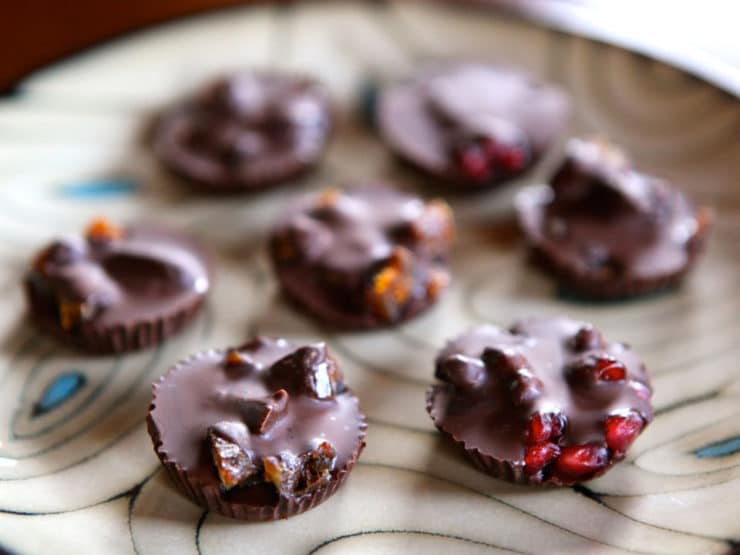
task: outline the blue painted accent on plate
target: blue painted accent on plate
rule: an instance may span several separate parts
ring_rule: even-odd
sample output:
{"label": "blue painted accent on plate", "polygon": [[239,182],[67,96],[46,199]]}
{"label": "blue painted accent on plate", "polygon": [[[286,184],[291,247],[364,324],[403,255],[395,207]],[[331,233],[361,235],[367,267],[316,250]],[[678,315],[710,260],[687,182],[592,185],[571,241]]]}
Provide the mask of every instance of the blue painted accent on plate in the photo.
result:
{"label": "blue painted accent on plate", "polygon": [[132,194],[138,189],[138,185],[134,180],[127,178],[112,178],[65,184],[61,186],[60,191],[61,195],[70,198],[96,198],[116,196],[122,196]]}
{"label": "blue painted accent on plate", "polygon": [[60,375],[53,380],[47,387],[43,393],[39,401],[34,405],[31,416],[36,417],[49,412],[55,409],[67,401],[83,388],[87,381],[86,377],[82,374],[76,371],[72,371]]}
{"label": "blue painted accent on plate", "polygon": [[693,453],[700,458],[715,458],[728,456],[740,452],[740,435],[710,444],[695,450]]}

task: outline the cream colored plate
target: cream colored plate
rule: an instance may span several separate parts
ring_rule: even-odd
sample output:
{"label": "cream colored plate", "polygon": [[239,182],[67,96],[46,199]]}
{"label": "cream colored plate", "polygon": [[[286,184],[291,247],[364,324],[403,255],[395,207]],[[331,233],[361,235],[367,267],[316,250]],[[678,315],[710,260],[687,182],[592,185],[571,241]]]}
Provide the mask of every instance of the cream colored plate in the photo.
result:
{"label": "cream colored plate", "polygon": [[[0,316],[0,545],[22,555],[49,553],[477,553],[518,552],[553,553],[724,553],[740,535],[740,247],[740,107],[736,99],[671,68],[620,50],[487,14],[419,3],[391,2],[376,10],[368,3],[328,2],[287,8],[236,9],[177,22],[114,42],[44,71],[25,82],[19,96],[0,101],[0,284],[4,291]],[[393,79],[429,56],[473,56],[517,65],[569,89],[576,111],[574,131],[602,133],[626,145],[643,167],[671,178],[717,211],[716,228],[706,258],[682,290],[622,304],[583,304],[558,296],[552,283],[524,263],[524,250],[511,225],[511,196],[519,184],[543,180],[555,159],[511,187],[479,197],[452,200],[462,232],[454,254],[455,282],[442,303],[423,317],[391,332],[355,334],[326,333],[280,302],[263,253],[263,233],[288,196],[312,188],[370,178],[390,178],[417,188],[423,180],[398,168],[382,144],[358,122],[350,107],[365,79]],[[176,360],[200,348],[234,344],[256,331],[330,342],[370,421],[367,449],[344,489],[321,507],[287,521],[252,526],[204,513],[172,489],[159,468],[143,423],[153,380]],[[479,321],[506,324],[523,315],[562,313],[594,322],[612,339],[630,342],[643,356],[654,376],[657,417],[624,462],[606,476],[581,487],[543,491],[513,486],[478,473],[440,440],[424,411],[424,390],[431,381],[434,353],[446,338]],[[19,282],[33,250],[59,232],[78,229],[99,212],[118,220],[155,219],[192,232],[219,254],[219,275],[206,313],[187,332],[158,349],[124,357],[88,358],[66,351],[32,330],[26,321]],[[189,197],[159,169],[139,137],[151,114],[164,103],[218,70],[257,65],[313,72],[328,83],[345,109],[341,129],[319,174],[276,193],[221,199]]]}

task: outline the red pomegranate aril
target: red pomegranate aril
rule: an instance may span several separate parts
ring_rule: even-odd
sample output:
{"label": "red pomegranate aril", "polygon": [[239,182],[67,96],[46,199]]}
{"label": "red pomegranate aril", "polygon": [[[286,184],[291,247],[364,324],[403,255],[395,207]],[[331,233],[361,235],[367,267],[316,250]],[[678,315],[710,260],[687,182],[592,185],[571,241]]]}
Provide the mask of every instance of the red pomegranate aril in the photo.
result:
{"label": "red pomegranate aril", "polygon": [[596,360],[595,367],[596,375],[598,380],[611,382],[618,381],[622,381],[626,379],[626,367],[620,362],[610,358],[599,358]]}
{"label": "red pomegranate aril", "polygon": [[476,180],[483,180],[489,176],[489,169],[488,160],[483,151],[477,144],[471,144],[461,150],[458,155],[458,163],[462,172],[467,177]]}
{"label": "red pomegranate aril", "polygon": [[532,415],[529,422],[528,442],[531,444],[535,444],[549,441],[552,430],[551,419],[551,415],[537,412]]}
{"label": "red pomegranate aril", "polygon": [[513,148],[501,148],[498,152],[496,159],[497,164],[501,166],[509,172],[513,172],[521,170],[524,166],[524,154],[520,150]]}
{"label": "red pomegranate aril", "polygon": [[637,412],[631,412],[625,415],[611,415],[606,418],[605,427],[606,442],[610,449],[618,453],[622,453],[626,451],[639,434],[644,424],[642,417]]}
{"label": "red pomegranate aril", "polygon": [[606,448],[600,445],[592,444],[587,444],[583,445],[570,445],[561,448],[560,455],[555,464],[555,474],[563,480],[568,481],[588,479],[595,473],[606,466],[609,461],[608,452]]}
{"label": "red pomegranate aril", "polygon": [[560,450],[558,446],[552,443],[539,443],[528,448],[525,454],[524,459],[525,464],[524,468],[524,472],[529,475],[535,474],[556,458],[559,454]]}

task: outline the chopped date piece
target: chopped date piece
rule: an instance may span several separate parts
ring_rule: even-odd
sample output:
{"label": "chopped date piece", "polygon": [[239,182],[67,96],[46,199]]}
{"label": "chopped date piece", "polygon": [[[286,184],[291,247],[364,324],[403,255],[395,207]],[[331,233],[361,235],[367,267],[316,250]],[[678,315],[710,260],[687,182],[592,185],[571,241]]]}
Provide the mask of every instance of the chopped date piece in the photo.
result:
{"label": "chopped date piece", "polygon": [[302,494],[313,490],[329,481],[336,462],[336,451],[332,445],[328,442],[324,441],[319,444],[316,449],[303,454],[300,458],[302,466],[301,476],[298,482],[298,486],[297,491]]}
{"label": "chopped date piece", "polygon": [[264,434],[272,428],[285,413],[288,405],[289,395],[285,389],[281,389],[273,394],[263,399],[245,399],[241,405],[244,420],[250,431],[254,434]]}
{"label": "chopped date piece", "polygon": [[285,452],[275,456],[262,457],[265,481],[273,484],[280,494],[293,494],[299,477],[300,465],[298,458],[289,453]]}
{"label": "chopped date piece", "polygon": [[334,396],[337,386],[337,382],[342,381],[335,361],[328,355],[325,343],[318,343],[301,348],[277,361],[270,369],[270,378],[275,384],[285,388],[288,392],[295,391],[307,394],[317,399],[329,399]]}
{"label": "chopped date piece", "polygon": [[250,454],[237,443],[214,427],[209,432],[208,438],[210,443],[211,453],[220,481],[224,489],[228,490],[244,484],[257,473],[258,469],[254,463]]}

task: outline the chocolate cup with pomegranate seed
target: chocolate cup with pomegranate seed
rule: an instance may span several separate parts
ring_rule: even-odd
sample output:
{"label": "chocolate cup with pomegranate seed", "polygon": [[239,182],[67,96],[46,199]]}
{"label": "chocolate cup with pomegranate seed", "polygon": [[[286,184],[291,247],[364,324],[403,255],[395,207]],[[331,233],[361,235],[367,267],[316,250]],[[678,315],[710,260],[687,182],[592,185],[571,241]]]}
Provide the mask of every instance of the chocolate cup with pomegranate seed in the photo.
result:
{"label": "chocolate cup with pomegranate seed", "polygon": [[342,191],[331,189],[305,196],[288,209],[273,230],[270,241],[270,253],[277,276],[286,296],[309,314],[331,326],[355,329],[369,329],[393,325],[413,317],[434,304],[447,287],[450,277],[447,261],[454,234],[454,224],[450,208],[441,200],[424,201],[418,197],[376,184],[369,184]]}
{"label": "chocolate cup with pomegranate seed", "polygon": [[156,453],[175,484],[187,497],[200,506],[228,517],[250,521],[267,521],[294,516],[318,505],[334,494],[347,478],[365,445],[366,418],[360,411],[357,399],[344,383],[340,370],[323,343],[296,346],[283,339],[256,338],[239,348],[201,352],[177,364],[154,385],[154,394],[147,422]]}
{"label": "chocolate cup with pomegranate seed", "polygon": [[40,328],[65,343],[93,353],[116,353],[151,347],[162,342],[185,327],[199,311],[210,287],[212,273],[209,258],[200,246],[189,238],[173,231],[146,225],[135,225],[119,228],[101,218],[93,221],[83,236],[69,235],[54,241],[37,255],[24,281],[25,290],[31,319]]}
{"label": "chocolate cup with pomegranate seed", "polygon": [[272,72],[246,71],[220,78],[206,84],[194,94],[162,115],[154,131],[154,149],[159,158],[171,171],[208,192],[224,193],[258,189],[276,185],[300,176],[318,164],[328,144],[333,125],[331,105],[327,91],[317,82],[306,77]]}
{"label": "chocolate cup with pomegranate seed", "polygon": [[407,80],[387,87],[379,96],[377,111],[378,126],[391,149],[402,159],[451,188],[468,191],[483,190],[516,178],[533,166],[562,134],[567,125],[570,112],[568,99],[562,91],[511,69],[483,63],[465,62],[461,63],[441,63],[427,67]]}
{"label": "chocolate cup with pomegranate seed", "polygon": [[711,212],[706,208],[695,208],[683,194],[665,181],[637,172],[622,151],[603,141],[574,139],[568,144],[566,160],[548,186],[535,186],[522,190],[517,199],[519,222],[532,248],[536,261],[555,277],[564,288],[584,297],[606,299],[624,298],[667,288],[679,284],[694,265],[705,244],[711,223]]}
{"label": "chocolate cup with pomegranate seed", "polygon": [[427,395],[427,409],[438,429],[461,447],[478,468],[496,477],[523,484],[570,485],[595,478],[623,459],[630,445],[652,419],[651,390],[646,369],[637,356],[625,344],[607,342],[599,332],[588,324],[564,318],[525,319],[506,331],[493,326],[481,326],[470,330],[448,343],[437,358],[435,375],[443,383],[432,386]]}

